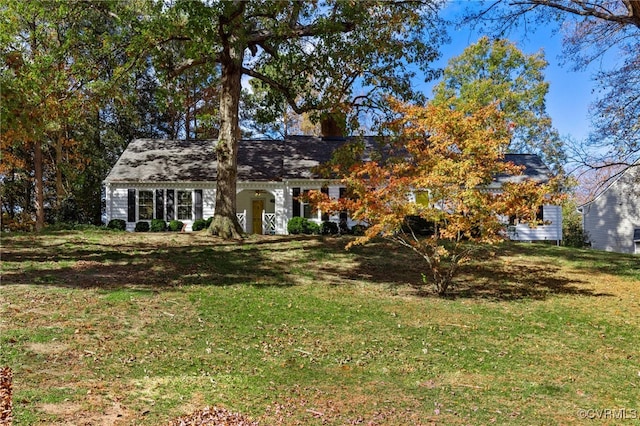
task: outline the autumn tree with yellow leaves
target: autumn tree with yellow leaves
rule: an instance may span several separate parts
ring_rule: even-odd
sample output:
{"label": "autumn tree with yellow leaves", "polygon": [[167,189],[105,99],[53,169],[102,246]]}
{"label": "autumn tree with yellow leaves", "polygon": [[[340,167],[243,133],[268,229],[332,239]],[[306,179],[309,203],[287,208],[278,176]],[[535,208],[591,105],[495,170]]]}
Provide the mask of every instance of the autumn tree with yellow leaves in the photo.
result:
{"label": "autumn tree with yellow leaves", "polygon": [[505,184],[499,191],[487,189],[498,175],[517,175],[523,171],[518,167],[504,160],[504,153],[509,144],[512,129],[494,104],[479,107],[472,113],[453,110],[441,105],[413,106],[396,103],[394,107],[401,118],[389,124],[390,135],[376,152],[368,152],[364,149],[350,151],[358,154],[360,160],[352,162],[347,171],[340,167],[345,161],[336,162],[334,171],[342,174],[342,181],[348,188],[349,196],[338,200],[330,199],[323,194],[315,193],[310,196],[319,208],[328,211],[349,211],[353,219],[368,225],[364,233],[349,245],[364,244],[375,238],[381,237],[412,250],[423,260],[426,269],[423,275],[424,282],[432,284],[438,295],[444,295],[450,290],[455,275],[461,265],[471,260],[481,245],[498,243],[506,238],[504,218],[514,215],[536,227],[536,211],[538,206],[554,201],[553,182],[540,184],[529,181]]}

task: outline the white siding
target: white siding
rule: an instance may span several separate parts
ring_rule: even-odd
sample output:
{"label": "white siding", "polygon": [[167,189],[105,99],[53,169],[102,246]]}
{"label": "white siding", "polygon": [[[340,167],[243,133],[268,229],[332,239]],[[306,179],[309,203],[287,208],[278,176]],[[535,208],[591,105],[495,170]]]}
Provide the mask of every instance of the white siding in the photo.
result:
{"label": "white siding", "polygon": [[215,200],[216,190],[211,188],[212,189],[203,189],[203,219],[207,219],[214,215],[215,207]]}
{"label": "white siding", "polygon": [[[119,188],[113,185],[110,185],[110,201],[107,207],[107,220],[116,219],[121,219],[127,221],[128,211],[128,188]],[[135,223],[131,222],[127,222],[127,231],[134,231]]]}
{"label": "white siding", "polygon": [[525,224],[518,224],[515,228],[515,233],[511,233],[511,239],[521,241],[558,241],[562,240],[562,210],[560,206],[546,205],[543,208],[543,220],[551,223],[532,228]]}
{"label": "white siding", "polygon": [[287,225],[288,219],[287,214],[287,210],[285,207],[285,189],[283,188],[272,189],[271,191],[275,197],[276,228],[276,234],[280,234],[282,235],[287,234]]}
{"label": "white siding", "polygon": [[634,229],[640,229],[640,165],[627,170],[622,176],[591,202],[582,207],[584,229],[587,234],[592,247],[596,249],[625,253],[635,253],[635,246],[633,239]]}
{"label": "white siding", "polygon": [[[127,221],[127,231],[134,231],[136,222],[128,222],[128,189],[132,189],[150,191],[154,191],[154,216],[155,214],[155,189],[172,189],[176,191],[191,191],[195,189],[203,189],[203,220],[213,216],[215,204],[215,189],[211,188],[203,188],[199,187],[195,188],[191,185],[185,184],[161,185],[157,186],[117,184],[110,183],[107,188],[107,198],[106,214],[107,222],[112,219],[121,219]],[[187,225],[185,230],[190,231],[194,220],[181,220]],[[174,209],[177,204],[177,194],[174,203]],[[164,197],[164,203],[166,203],[166,191]],[[136,218],[137,216],[137,205],[136,207]]]}

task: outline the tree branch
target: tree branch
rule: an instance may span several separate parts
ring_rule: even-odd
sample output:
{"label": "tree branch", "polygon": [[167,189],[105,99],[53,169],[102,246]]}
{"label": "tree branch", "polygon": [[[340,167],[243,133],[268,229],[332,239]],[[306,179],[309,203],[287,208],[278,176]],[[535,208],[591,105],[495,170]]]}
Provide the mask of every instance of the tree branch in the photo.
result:
{"label": "tree branch", "polygon": [[298,115],[311,110],[315,108],[310,106],[306,107],[300,106],[296,103],[295,98],[296,94],[292,92],[290,88],[283,84],[271,78],[252,69],[242,67],[242,72],[247,75],[256,78],[282,93],[286,97],[287,102]]}
{"label": "tree branch", "polygon": [[[606,9],[602,4],[579,1],[572,1],[567,4],[558,1],[542,0],[513,0],[510,4],[514,6],[522,6],[545,7],[551,8],[572,14],[585,17],[593,17],[611,22],[615,22],[625,24],[630,24],[640,28],[640,2],[631,0],[624,0],[625,5],[629,13],[625,15],[616,14]],[[572,4],[576,6],[568,5]]]}
{"label": "tree branch", "polygon": [[170,78],[174,78],[186,71],[192,68],[211,62],[219,62],[220,60],[219,56],[214,57],[210,56],[203,56],[195,60],[191,58],[185,60],[181,63],[169,73]]}
{"label": "tree branch", "polygon": [[[268,40],[286,40],[304,37],[309,37],[319,35],[323,33],[323,28],[317,23],[306,25],[298,25],[290,26],[288,31],[285,33],[276,33],[271,30],[259,30],[249,35],[248,44],[259,44]],[[355,23],[346,21],[348,22],[337,22],[339,32],[346,33],[352,31],[355,27]]]}

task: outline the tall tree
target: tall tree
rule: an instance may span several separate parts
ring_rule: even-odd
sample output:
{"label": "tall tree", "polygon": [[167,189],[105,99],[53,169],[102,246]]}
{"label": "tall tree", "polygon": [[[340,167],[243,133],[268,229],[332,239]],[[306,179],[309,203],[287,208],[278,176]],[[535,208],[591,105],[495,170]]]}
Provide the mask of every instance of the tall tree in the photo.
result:
{"label": "tall tree", "polygon": [[548,65],[541,52],[528,55],[519,50],[515,44],[503,39],[491,40],[487,37],[483,37],[477,42],[467,47],[461,55],[450,60],[444,71],[442,81],[435,86],[433,103],[471,114],[479,105],[488,106],[495,103],[512,127],[511,139],[508,149],[512,152],[525,152],[539,154],[547,164],[557,172],[561,170],[566,157],[562,149],[562,143],[557,132],[553,127],[551,119],[546,110],[545,98],[549,86],[544,77],[544,68]]}
{"label": "tall tree", "polygon": [[573,160],[591,168],[633,165],[640,159],[640,2],[636,0],[605,0],[599,1],[565,0],[499,0],[485,3],[486,7],[472,12],[467,20],[477,23],[488,23],[502,35],[515,27],[533,30],[542,24],[556,23],[558,29],[563,32],[563,54],[578,69],[583,69],[596,62],[599,69],[594,76],[599,85],[599,98],[591,107],[593,129],[585,146],[575,151]]}
{"label": "tall tree", "polygon": [[[420,2],[397,2],[377,1],[357,2],[337,0],[313,1],[246,1],[206,2],[187,0],[177,0],[159,18],[165,25],[156,25],[166,37],[167,29],[171,28],[169,38],[184,41],[186,55],[175,70],[176,74],[201,65],[220,75],[220,135],[215,149],[218,167],[215,215],[209,231],[226,238],[240,238],[241,232],[235,213],[236,196],[237,150],[241,132],[238,118],[243,76],[259,79],[274,93],[274,99],[281,104],[285,101],[297,113],[315,110],[338,110],[347,112],[353,109],[373,107],[380,101],[382,92],[392,93],[404,100],[413,96],[408,77],[419,70],[428,78],[435,74],[427,67],[438,55],[438,47],[444,35],[437,16],[441,0],[427,0]],[[359,97],[354,96],[356,86]],[[415,64],[414,69],[405,66]]]}
{"label": "tall tree", "polygon": [[[81,134],[88,135],[87,126],[100,106],[101,96],[104,92],[107,66],[123,52],[117,41],[126,36],[125,23],[134,21],[126,3],[116,2],[91,3],[78,1],[25,1],[9,0],[0,7],[0,51],[4,62],[0,72],[2,88],[0,139],[4,159],[0,173],[6,176],[20,169],[33,178],[36,229],[43,229],[46,208],[60,207],[62,201],[71,191],[72,181],[77,178],[92,159],[85,157],[83,147],[87,141],[76,139]],[[22,205],[22,210],[30,210],[30,205]],[[21,153],[22,158],[15,157],[15,153]]]}
{"label": "tall tree", "polygon": [[[370,225],[362,236],[350,244],[363,244],[374,238],[382,237],[414,251],[424,262],[426,270],[424,282],[432,285],[438,294],[445,294],[450,288],[459,266],[471,259],[481,243],[494,243],[505,238],[505,227],[500,218],[514,215],[535,226],[537,208],[551,199],[544,199],[553,192],[551,185],[540,185],[530,181],[504,184],[499,192],[486,189],[498,174],[515,175],[521,173],[518,168],[504,160],[504,152],[510,141],[510,127],[501,111],[494,104],[486,105],[478,104],[474,110],[451,110],[447,105],[434,103],[425,107],[398,104],[396,108],[402,118],[390,124],[391,135],[382,146],[383,155],[355,150],[355,157],[361,156],[361,161],[352,162],[342,179],[351,194],[347,197],[333,201],[324,194],[315,191],[310,198],[325,211],[349,211],[353,219]],[[343,161],[334,164],[338,173],[344,172]],[[379,160],[362,161],[362,154]],[[415,194],[414,200],[410,201],[410,194]]]}

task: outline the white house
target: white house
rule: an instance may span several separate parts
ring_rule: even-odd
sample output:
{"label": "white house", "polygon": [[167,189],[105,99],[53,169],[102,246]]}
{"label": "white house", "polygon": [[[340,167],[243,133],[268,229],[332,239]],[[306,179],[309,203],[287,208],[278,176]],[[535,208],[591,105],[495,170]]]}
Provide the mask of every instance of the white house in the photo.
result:
{"label": "white house", "polygon": [[[177,219],[186,223],[186,230],[190,231],[194,220],[211,217],[214,213],[217,163],[214,156],[214,140],[172,140],[138,139],[130,143],[104,181],[106,192],[106,219],[124,219],[127,223],[127,230],[133,230],[136,222],[157,218],[167,220]],[[311,209],[309,205],[298,201],[297,196],[310,189],[327,191],[330,196],[339,197],[343,191],[338,183],[322,179],[313,173],[313,168],[330,159],[334,149],[345,143],[345,139],[293,136],[283,140],[241,140],[238,153],[237,215],[244,230],[249,233],[287,234],[287,221],[294,216],[302,216],[318,222],[323,220],[322,214]],[[328,219],[338,222],[339,218],[334,216]]]}
{"label": "white house", "polygon": [[[167,220],[177,219],[184,222],[188,232],[195,220],[209,217],[214,215],[217,165],[213,148],[216,140],[170,140],[138,139],[131,142],[105,179],[107,220],[124,219],[127,223],[127,230],[133,231],[137,221],[149,221],[155,218]],[[247,233],[266,234],[286,234],[288,220],[299,215],[317,222],[328,220],[339,222],[339,216],[327,216],[298,200],[298,196],[309,190],[321,190],[336,198],[341,197],[345,190],[338,180],[326,180],[314,173],[315,167],[331,159],[333,152],[348,140],[344,138],[324,138],[309,136],[290,136],[283,140],[242,140],[238,147],[237,214],[242,227]],[[559,206],[543,206],[540,212],[550,224],[531,229],[526,224],[514,225],[508,229],[513,240],[561,240],[561,210]],[[535,154],[507,155],[506,160],[525,166],[523,176],[497,176],[492,189],[499,189],[500,185],[508,180],[531,179],[542,182],[548,180],[550,172]],[[349,220],[348,227],[355,224]],[[374,138],[365,138],[371,143]]]}
{"label": "white house", "polygon": [[634,166],[630,166],[614,180],[601,192],[589,202],[579,207],[583,221],[583,229],[587,234],[592,248],[615,252],[640,254],[640,160]]}

